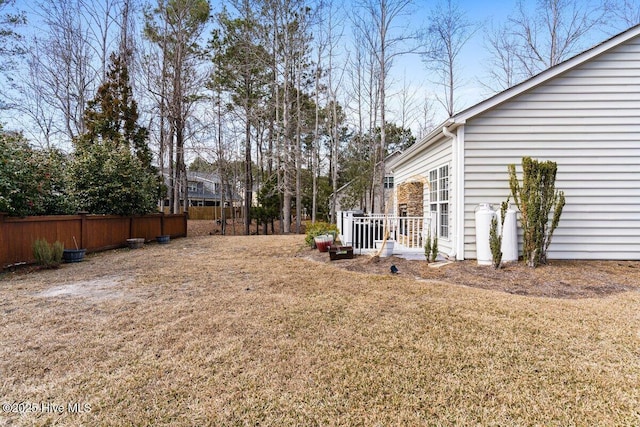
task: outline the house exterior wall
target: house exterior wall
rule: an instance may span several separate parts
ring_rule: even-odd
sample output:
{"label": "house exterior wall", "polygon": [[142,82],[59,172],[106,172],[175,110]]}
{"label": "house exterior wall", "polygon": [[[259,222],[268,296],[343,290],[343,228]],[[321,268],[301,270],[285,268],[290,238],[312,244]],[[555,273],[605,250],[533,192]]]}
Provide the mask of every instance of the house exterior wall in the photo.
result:
{"label": "house exterior wall", "polygon": [[[507,164],[514,163],[519,166],[523,156],[558,162],[556,188],[565,191],[566,205],[549,249],[549,257],[559,259],[640,259],[640,39],[636,37],[496,107],[468,120],[464,127],[464,168],[465,190],[464,223],[465,258],[476,258],[474,209],[479,203],[488,202],[497,205],[509,195]],[[516,168],[521,178],[521,167]]]}
{"label": "house exterior wall", "polygon": [[[429,171],[444,165],[449,165],[449,217],[456,207],[453,204],[453,180],[451,164],[452,160],[452,149],[450,141],[443,136],[440,139],[418,151],[411,157],[403,161],[393,169],[396,189],[403,184],[413,182],[419,182],[423,183],[423,211],[426,218],[430,217],[429,210]],[[440,253],[448,253],[452,250],[453,228],[453,223],[450,218],[449,222],[449,237],[446,239],[439,239],[438,245]],[[394,207],[398,208],[398,195],[396,190]],[[395,215],[400,214],[396,210]]]}

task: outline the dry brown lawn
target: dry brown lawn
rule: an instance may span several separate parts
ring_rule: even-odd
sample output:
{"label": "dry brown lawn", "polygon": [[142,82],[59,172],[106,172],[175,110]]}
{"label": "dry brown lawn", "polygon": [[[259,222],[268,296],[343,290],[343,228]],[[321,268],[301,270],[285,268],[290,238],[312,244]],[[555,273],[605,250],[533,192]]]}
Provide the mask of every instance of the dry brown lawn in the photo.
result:
{"label": "dry brown lawn", "polygon": [[[442,425],[640,425],[640,297],[637,272],[640,263],[550,265],[534,275],[521,273],[517,265],[499,273],[476,269],[471,263],[459,263],[436,269],[393,258],[374,263],[364,256],[348,262],[330,262],[303,246],[303,235],[281,236],[201,236],[174,240],[168,245],[150,244],[139,250],[124,249],[88,256],[85,262],[48,271],[6,273],[0,277],[0,398],[0,425],[185,426]],[[604,292],[581,290],[551,296],[535,291],[537,279],[539,289],[563,281],[562,287],[600,287]],[[576,272],[595,279],[587,285],[575,279]],[[389,263],[398,262],[401,274],[388,274]],[[505,285],[490,285],[504,275]],[[525,292],[517,293],[519,279]]]}

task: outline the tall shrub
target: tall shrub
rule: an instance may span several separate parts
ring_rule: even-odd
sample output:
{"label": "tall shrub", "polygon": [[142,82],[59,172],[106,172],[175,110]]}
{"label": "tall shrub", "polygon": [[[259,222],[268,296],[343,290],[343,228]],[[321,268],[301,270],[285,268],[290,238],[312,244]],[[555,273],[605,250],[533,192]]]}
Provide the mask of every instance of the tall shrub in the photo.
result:
{"label": "tall shrub", "polygon": [[0,211],[16,216],[23,216],[30,215],[31,208],[37,195],[37,189],[34,184],[37,171],[29,160],[32,151],[22,135],[6,133],[0,128]]}
{"label": "tall shrub", "polygon": [[150,213],[157,209],[158,191],[158,183],[155,175],[150,173],[138,157],[131,153],[127,146],[109,141],[103,141],[83,148],[76,151],[70,172],[74,196],[80,209],[95,214],[134,215]]}
{"label": "tall shrub", "polygon": [[[555,184],[557,169],[557,163],[550,161],[541,162],[524,156],[522,162],[523,175],[521,184],[516,176],[516,169],[514,164],[508,165],[511,192],[515,202],[521,214],[521,222],[523,230],[523,257],[528,266],[533,268],[547,261],[547,251],[554,231],[558,225],[565,202],[564,192],[555,190]],[[550,216],[553,209],[553,215],[550,223]]]}
{"label": "tall shrub", "polygon": [[0,212],[5,212],[12,216],[29,216],[73,213],[75,210],[68,196],[65,168],[67,163],[67,157],[58,150],[41,150],[32,148],[24,137],[18,133],[4,132],[0,125]]}

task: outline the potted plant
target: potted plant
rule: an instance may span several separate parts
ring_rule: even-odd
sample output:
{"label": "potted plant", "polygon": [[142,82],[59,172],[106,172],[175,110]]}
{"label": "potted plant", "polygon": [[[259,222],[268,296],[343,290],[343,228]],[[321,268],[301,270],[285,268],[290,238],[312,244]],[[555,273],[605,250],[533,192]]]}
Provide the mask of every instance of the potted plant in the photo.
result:
{"label": "potted plant", "polygon": [[318,246],[315,238],[318,236],[323,236],[329,234],[333,237],[333,240],[336,240],[337,232],[337,227],[335,224],[331,224],[321,221],[317,221],[317,222],[306,225],[306,235],[305,242],[314,249]]}
{"label": "potted plant", "polygon": [[161,236],[156,236],[156,242],[159,244],[165,244],[169,243],[170,239],[170,235],[159,235]]}
{"label": "potted plant", "polygon": [[374,240],[375,247],[379,252],[379,257],[388,257],[392,256],[395,244],[395,240],[389,239],[385,240]]}
{"label": "potted plant", "polygon": [[316,246],[320,252],[327,252],[329,248],[330,245],[333,244],[334,240],[333,241],[333,236],[329,234],[324,234],[326,235],[322,235],[316,236],[314,237],[314,241]]}
{"label": "potted plant", "polygon": [[79,249],[75,236],[73,236],[74,246],[75,244],[75,249],[64,249],[62,257],[65,263],[81,262],[84,258],[87,249]]}
{"label": "potted plant", "polygon": [[143,238],[131,238],[126,240],[129,248],[132,249],[138,249],[143,247],[145,239]]}

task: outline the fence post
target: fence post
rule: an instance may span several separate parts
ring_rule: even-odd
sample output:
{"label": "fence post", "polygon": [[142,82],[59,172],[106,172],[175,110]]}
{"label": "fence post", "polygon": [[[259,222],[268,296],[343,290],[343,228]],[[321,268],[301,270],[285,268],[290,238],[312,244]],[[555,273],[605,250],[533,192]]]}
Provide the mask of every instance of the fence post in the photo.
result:
{"label": "fence post", "polygon": [[184,213],[183,219],[184,229],[184,237],[187,237],[188,221],[188,213]]}
{"label": "fence post", "polygon": [[4,258],[8,256],[5,239],[6,233],[4,229],[5,220],[6,212],[0,212],[0,266],[0,270],[4,265],[6,260]]}
{"label": "fence post", "polygon": [[87,216],[88,212],[84,211],[77,212],[80,217],[80,247],[77,249],[87,248],[88,241],[88,237]]}
{"label": "fence post", "polygon": [[161,230],[160,235],[165,235],[165,221],[164,212],[161,212],[160,215],[160,220]]}

